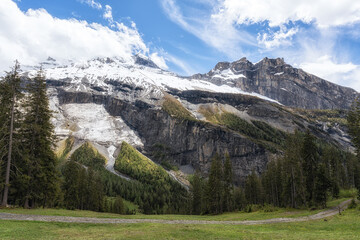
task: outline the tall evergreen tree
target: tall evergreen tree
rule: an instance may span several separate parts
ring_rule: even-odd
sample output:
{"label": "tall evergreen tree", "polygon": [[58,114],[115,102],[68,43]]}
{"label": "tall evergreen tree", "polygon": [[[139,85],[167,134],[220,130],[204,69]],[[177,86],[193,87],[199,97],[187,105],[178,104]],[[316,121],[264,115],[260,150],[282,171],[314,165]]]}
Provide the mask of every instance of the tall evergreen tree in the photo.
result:
{"label": "tall evergreen tree", "polygon": [[323,151],[322,155],[321,160],[325,165],[327,171],[327,175],[329,178],[330,183],[331,181],[331,193],[334,198],[338,198],[339,197],[340,187],[340,174],[343,167],[341,163],[340,162],[341,157],[340,153],[335,147],[331,146],[327,146]]}
{"label": "tall evergreen tree", "polygon": [[315,183],[314,200],[316,204],[321,206],[324,208],[326,207],[327,197],[327,192],[330,187],[331,187],[331,183],[329,178],[326,173],[326,171],[325,164],[321,163],[319,166],[317,171]]}
{"label": "tall evergreen tree", "polygon": [[251,174],[247,177],[245,184],[245,196],[248,204],[262,204],[263,202],[263,190],[261,182],[259,177],[254,170],[253,170]]}
{"label": "tall evergreen tree", "polygon": [[236,187],[234,191],[234,210],[240,210],[244,209],[246,205],[246,201],[244,192],[242,188],[238,187]]}
{"label": "tall evergreen tree", "polygon": [[281,206],[281,192],[283,188],[282,186],[281,175],[281,161],[275,161],[273,160],[268,163],[266,171],[262,174],[262,184],[264,189],[265,197],[265,201],[275,206]]}
{"label": "tall evergreen tree", "polygon": [[208,208],[209,213],[218,214],[222,213],[223,209],[222,208],[223,184],[222,185],[223,174],[222,165],[220,157],[218,153],[216,153],[214,157],[212,159],[209,176],[208,184],[207,188]]}
{"label": "tall evergreen tree", "polygon": [[353,103],[351,108],[348,113],[347,117],[348,129],[349,135],[351,136],[353,144],[355,145],[357,156],[357,160],[355,164],[357,166],[359,166],[354,169],[358,170],[354,173],[353,181],[355,186],[358,190],[358,194],[359,194],[358,198],[360,199],[360,172],[359,174],[360,168],[360,99],[356,99]]}
{"label": "tall evergreen tree", "polygon": [[112,209],[113,211],[112,212],[119,214],[124,214],[125,212],[125,207],[123,202],[123,198],[122,200],[121,196],[117,196],[113,204],[113,209]]}
{"label": "tall evergreen tree", "polygon": [[348,113],[347,118],[348,127],[348,131],[352,139],[352,141],[356,148],[356,151],[359,157],[360,151],[360,99],[356,99],[353,103],[351,108]]}
{"label": "tall evergreen tree", "polygon": [[81,166],[74,161],[70,160],[65,164],[62,173],[63,171],[64,180],[63,184],[64,198],[64,204],[67,209],[72,209],[70,210],[77,209],[79,206],[79,202],[80,202],[78,190],[79,183],[79,179],[81,168]]}
{"label": "tall evergreen tree", "polygon": [[58,176],[56,168],[56,157],[53,150],[55,140],[54,129],[53,125],[51,123],[52,112],[49,107],[49,102],[46,91],[46,83],[43,71],[40,69],[34,79],[28,84],[27,89],[29,96],[26,106],[26,113],[24,123],[23,138],[24,136],[24,145],[28,154],[28,160],[26,166],[27,171],[26,174],[29,180],[27,189],[28,189],[25,200],[25,207],[29,207],[29,202],[33,207],[37,201],[40,201],[41,205],[45,206],[48,201],[52,201],[59,186],[58,184]]}
{"label": "tall evergreen tree", "polygon": [[305,196],[304,177],[302,168],[301,163],[302,162],[301,155],[302,138],[301,134],[297,131],[295,131],[295,134],[289,136],[286,142],[286,149],[283,160],[282,169],[282,174],[281,178],[284,183],[283,186],[282,196],[283,200],[283,205],[288,206],[295,208],[302,206],[305,202]]}
{"label": "tall evergreen tree", "polygon": [[[89,190],[86,199],[88,199],[87,209],[94,211],[101,211],[103,210],[104,188],[103,182],[102,182],[100,177],[92,168],[88,168],[87,175],[88,173],[88,182],[89,180],[88,186]],[[124,209],[120,210],[123,211]]]}
{"label": "tall evergreen tree", "polygon": [[223,204],[224,202],[223,210],[229,212],[233,210],[233,199],[234,201],[233,194],[234,189],[233,184],[233,176],[232,165],[230,159],[230,157],[228,153],[225,154],[224,173],[224,189]]}
{"label": "tall evergreen tree", "polygon": [[311,206],[313,202],[314,198],[315,182],[317,172],[318,160],[318,156],[317,147],[315,143],[315,136],[311,135],[309,131],[307,131],[305,135],[303,144],[301,152],[303,160],[303,171],[305,179],[306,195],[306,199],[309,206]]}
{"label": "tall evergreen tree", "polygon": [[20,136],[17,133],[20,126],[21,118],[21,113],[18,107],[23,96],[22,92],[21,81],[19,74],[20,68],[18,61],[16,61],[15,65],[11,72],[7,73],[5,77],[0,84],[0,121],[0,144],[1,150],[0,167],[0,171],[2,170],[1,165],[4,169],[4,176],[3,185],[2,206],[7,206],[8,202],[10,183],[10,174],[14,159],[14,150],[19,151]]}
{"label": "tall evergreen tree", "polygon": [[193,177],[191,183],[192,188],[191,190],[192,194],[191,195],[192,199],[191,208],[192,208],[191,213],[194,214],[201,214],[203,208],[202,203],[203,205],[203,183],[200,174],[197,172],[196,172]]}

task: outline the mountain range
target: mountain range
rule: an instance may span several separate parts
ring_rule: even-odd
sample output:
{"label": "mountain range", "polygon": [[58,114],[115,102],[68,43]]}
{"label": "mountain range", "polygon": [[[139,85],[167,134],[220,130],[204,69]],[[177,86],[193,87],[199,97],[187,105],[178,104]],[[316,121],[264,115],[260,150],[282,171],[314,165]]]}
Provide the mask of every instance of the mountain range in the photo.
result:
{"label": "mountain range", "polygon": [[[355,90],[337,85],[286,64],[282,58],[272,59],[265,58],[254,64],[244,58],[234,62],[220,62],[207,73],[184,77],[161,69],[145,55],[137,54],[130,62],[119,58],[99,58],[77,62],[58,63],[55,59],[49,58],[42,64],[47,81],[51,109],[54,111],[53,121],[60,148],[70,136],[76,140],[70,154],[86,142],[91,143],[107,160],[106,168],[120,176],[125,177],[113,168],[122,143],[127,142],[156,163],[176,166],[180,171],[168,171],[174,178],[186,184],[182,176],[199,170],[206,176],[209,171],[211,159],[216,153],[222,154],[229,153],[232,163],[235,183],[239,183],[254,170],[261,173],[271,159],[282,154],[287,134],[297,130],[304,131],[309,130],[322,141],[339,146],[344,150],[353,151],[350,139],[346,131],[345,116],[353,101],[360,96]],[[36,75],[36,69],[28,66],[22,75],[24,79]]]}

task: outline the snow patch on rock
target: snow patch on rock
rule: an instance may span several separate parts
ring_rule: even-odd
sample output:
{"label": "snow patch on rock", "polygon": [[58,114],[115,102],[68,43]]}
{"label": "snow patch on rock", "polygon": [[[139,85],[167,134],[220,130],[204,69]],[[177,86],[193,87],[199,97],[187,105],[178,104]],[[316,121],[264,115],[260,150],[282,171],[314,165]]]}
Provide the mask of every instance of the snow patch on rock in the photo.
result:
{"label": "snow patch on rock", "polygon": [[[134,131],[127,126],[121,117],[113,117],[106,111],[103,105],[101,105],[90,103],[84,104],[66,104],[61,106],[64,116],[69,122],[61,127],[69,130],[74,137],[98,143],[113,143],[116,145],[121,144],[122,141],[126,141],[133,146],[141,146],[143,145],[140,139]],[[76,123],[76,128],[71,126],[72,123]]]}
{"label": "snow patch on rock", "polygon": [[219,70],[214,76],[213,74],[212,78],[220,78],[226,80],[233,80],[241,78],[247,78],[242,74],[234,74],[234,73],[231,69],[227,69],[220,72]]}

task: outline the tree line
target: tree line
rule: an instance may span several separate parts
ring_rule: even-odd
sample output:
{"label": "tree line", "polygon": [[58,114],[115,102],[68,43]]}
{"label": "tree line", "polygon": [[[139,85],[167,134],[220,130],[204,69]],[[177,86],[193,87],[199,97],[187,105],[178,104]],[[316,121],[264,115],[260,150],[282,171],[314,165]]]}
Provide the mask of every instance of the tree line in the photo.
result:
{"label": "tree line", "polygon": [[[270,205],[276,207],[309,208],[316,207],[325,208],[328,197],[338,198],[340,189],[360,188],[360,160],[354,154],[340,150],[336,146],[319,141],[309,131],[305,133],[297,132],[288,136],[284,154],[280,157],[269,162],[266,169],[261,175],[254,171],[248,176],[243,184],[239,186],[233,186],[231,163],[227,153],[224,160],[217,154],[213,157],[208,179],[203,178],[197,172],[191,180],[192,187],[191,192],[191,214],[216,214],[238,210],[251,211],[252,205]],[[360,105],[359,103],[357,120],[360,124]],[[356,125],[356,131],[360,131],[360,125]]]}
{"label": "tree line", "polygon": [[[166,172],[160,172],[164,175],[159,175],[159,172],[154,171],[151,176],[140,171],[135,175],[127,175],[135,178],[130,181],[124,179],[105,169],[105,158],[101,155],[92,147],[90,143],[85,143],[75,151],[61,169],[64,179],[63,190],[66,196],[64,200],[65,207],[72,209],[83,209],[99,211],[107,211],[111,212],[112,205],[120,201],[108,201],[111,199],[121,197],[136,204],[143,213],[148,214],[179,213],[187,213],[187,191],[178,183],[169,178]],[[135,150],[127,144],[123,144],[119,157],[124,157],[123,155],[129,155],[128,160],[133,161]],[[90,208],[82,204],[82,199],[94,199],[89,201],[99,203],[94,207]],[[102,196],[103,201],[97,201],[95,196]],[[91,174],[91,179],[87,180],[87,173]],[[125,207],[124,212],[131,213]],[[89,191],[83,190],[87,187]],[[117,158],[117,165],[120,163]],[[123,171],[121,173],[129,173]],[[136,168],[139,165],[135,164]]]}
{"label": "tree line", "polygon": [[189,211],[192,214],[220,214],[220,213],[233,211],[235,209],[234,200],[234,194],[233,175],[231,163],[229,155],[226,153],[223,159],[218,153],[212,158],[211,165],[208,180],[202,178],[200,173],[196,172],[191,180],[191,197]]}
{"label": "tree line", "polygon": [[92,167],[86,167],[78,162],[72,157],[62,168],[63,183],[62,184],[63,196],[62,206],[71,210],[77,209],[82,210],[88,210],[100,212],[109,212],[121,214],[129,214],[131,213],[124,204],[123,199],[120,195],[115,195],[115,201],[107,195],[105,191],[105,185],[100,173]]}

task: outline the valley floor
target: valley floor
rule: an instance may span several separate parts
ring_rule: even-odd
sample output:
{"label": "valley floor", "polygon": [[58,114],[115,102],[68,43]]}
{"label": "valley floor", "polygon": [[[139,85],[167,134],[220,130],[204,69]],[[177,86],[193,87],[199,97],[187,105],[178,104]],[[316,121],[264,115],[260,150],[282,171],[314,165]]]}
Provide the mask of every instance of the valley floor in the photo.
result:
{"label": "valley floor", "polygon": [[333,216],[339,213],[339,211],[346,209],[351,200],[346,200],[339,205],[313,215],[307,216],[288,218],[290,217],[277,218],[273,218],[262,220],[254,220],[232,221],[225,221],[203,220],[192,220],[176,219],[176,216],[173,220],[157,219],[135,219],[113,218],[101,218],[81,217],[36,215],[22,214],[4,213],[0,213],[0,220],[38,221],[45,222],[52,222],[75,223],[83,223],[104,224],[108,223],[115,224],[147,223],[174,224],[208,225],[211,224],[234,225],[253,225],[264,224],[279,223],[302,222],[312,220],[317,220]]}
{"label": "valley floor", "polygon": [[[0,220],[0,239],[130,239],[241,239],[359,239],[360,233],[360,211],[357,209],[344,211],[340,216],[336,207],[327,210],[307,217],[283,218],[280,220],[272,219],[268,220],[230,221],[209,221],[213,217],[218,216],[208,216],[208,221],[176,219],[177,220],[115,218],[111,215],[99,218],[80,218],[60,216],[28,215],[25,214],[3,213],[7,210],[1,210],[0,219],[18,219],[16,220]],[[84,219],[98,222],[78,223],[73,219]],[[50,219],[55,220],[63,219],[72,220],[65,222],[45,222]],[[344,201],[341,206],[345,207],[349,201]],[[241,213],[251,219],[251,214]],[[135,218],[143,215],[129,217]],[[273,213],[267,213],[269,217]],[[257,224],[252,226],[248,224]]]}

